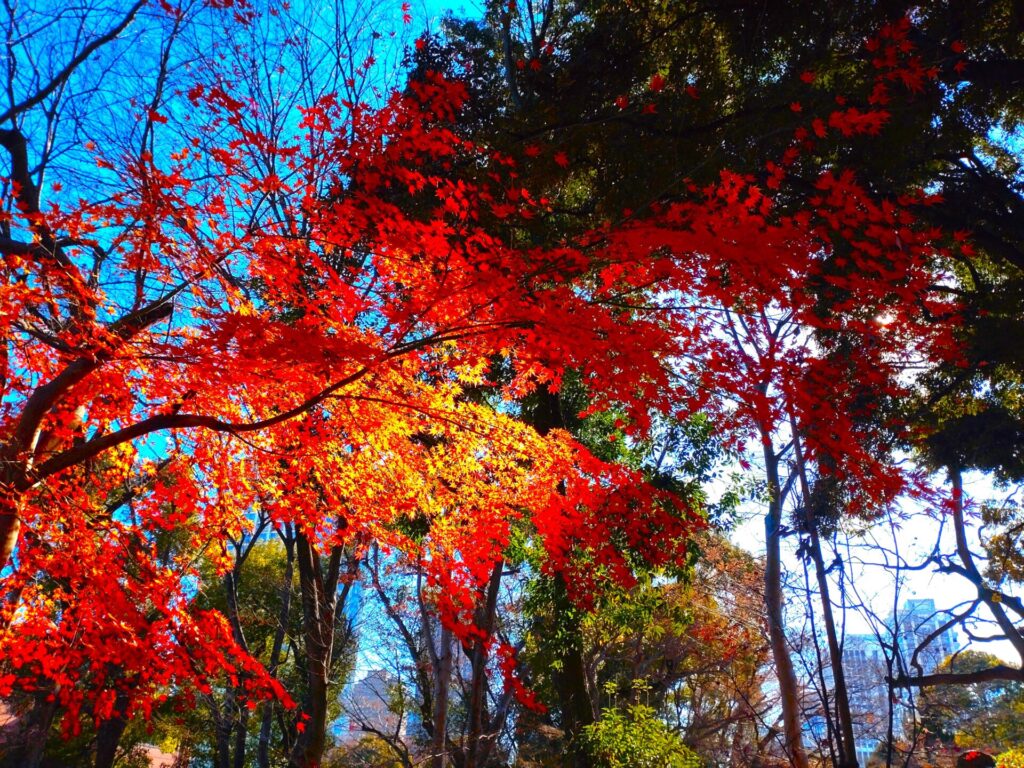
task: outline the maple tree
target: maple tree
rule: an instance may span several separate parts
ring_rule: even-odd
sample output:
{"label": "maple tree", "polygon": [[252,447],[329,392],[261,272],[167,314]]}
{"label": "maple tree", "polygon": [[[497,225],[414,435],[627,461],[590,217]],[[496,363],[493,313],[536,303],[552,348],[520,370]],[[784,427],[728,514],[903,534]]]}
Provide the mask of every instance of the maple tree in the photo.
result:
{"label": "maple tree", "polygon": [[[519,161],[464,131],[468,88],[427,68],[373,109],[352,96],[318,91],[289,116],[239,92],[235,71],[211,57],[190,84],[138,107],[145,140],[138,152],[100,143],[86,147],[109,195],[33,174],[28,138],[17,126],[0,135],[9,157],[9,193],[3,226],[5,342],[0,537],[4,544],[0,696],[16,688],[40,690],[63,706],[69,732],[84,711],[100,722],[146,711],[171,693],[208,695],[224,679],[241,700],[274,697],[292,704],[277,678],[248,654],[236,623],[198,607],[194,592],[200,554],[230,576],[228,544],[252,529],[256,510],[274,527],[295,531],[303,589],[309,647],[328,644],[343,554],[357,558],[376,543],[421,565],[443,624],[473,657],[479,679],[493,658],[491,593],[516,524],[529,524],[544,552],[539,566],[575,605],[587,605],[602,585],[630,587],[636,561],[651,569],[684,562],[700,514],[688,500],[645,481],[641,472],[588,451],[556,421],[528,417],[510,404],[556,395],[570,375],[584,383],[588,413],[618,410],[617,438],[640,441],[651,433],[652,415],[708,411],[733,439],[761,441],[773,504],[765,529],[776,548],[781,524],[780,433],[800,437],[800,462],[853,487],[850,506],[884,503],[908,489],[908,479],[876,450],[888,437],[873,415],[880,399],[903,397],[906,356],[955,364],[955,304],[934,289],[955,243],[927,217],[940,200],[924,193],[883,194],[817,156],[827,142],[870,141],[893,121],[891,101],[925,88],[938,74],[922,62],[907,17],[870,38],[867,85],[833,95],[839,103],[805,119],[794,101],[785,145],[759,175],[726,171],[610,224],[551,239],[539,236],[554,204],[524,181],[520,168],[543,149],[526,144]],[[295,723],[294,765],[315,765],[324,749],[329,653],[310,658],[310,680],[322,683]],[[657,72],[601,108],[615,115],[675,95],[700,96]],[[777,665],[786,657],[778,591],[768,605]],[[804,764],[798,723],[787,702],[786,747],[796,765]],[[254,24],[261,19],[242,5],[224,10],[226,24]],[[550,154],[551,167],[572,174],[574,160],[563,149]],[[767,586],[777,585],[778,558],[769,555]],[[168,5],[167,20],[175,29],[184,17]],[[508,664],[508,684],[529,701]],[[489,391],[498,407],[472,396]]]}
{"label": "maple tree", "polygon": [[[251,509],[264,508],[277,524],[294,523],[316,550],[375,538],[398,548],[419,546],[391,524],[410,513],[438,518],[431,574],[443,591],[442,615],[460,632],[469,632],[462,595],[483,580],[512,520],[527,510],[548,511],[547,543],[556,569],[567,528],[601,551],[605,508],[622,517],[650,507],[655,526],[691,525],[622,469],[595,460],[558,433],[544,439],[505,416],[459,398],[498,354],[516,359],[517,374],[508,391],[524,391],[572,366],[621,387],[600,349],[631,330],[601,306],[579,302],[569,277],[588,268],[582,253],[512,249],[476,222],[529,214],[534,204],[493,155],[445,129],[463,98],[460,85],[432,77],[374,110],[327,95],[302,109],[293,132],[271,137],[259,131],[260,105],[236,100],[227,84],[197,83],[180,96],[196,133],[166,154],[115,155],[90,144],[96,167],[117,192],[98,199],[79,197],[48,208],[30,169],[28,143],[16,128],[5,134],[11,174],[5,255],[5,361],[3,514],[5,694],[16,687],[43,689],[65,709],[64,726],[74,732],[84,703],[97,721],[145,711],[172,690],[208,692],[211,680],[224,673],[248,695],[287,697],[276,680],[248,656],[224,617],[196,609],[190,591],[199,552],[229,565],[223,543],[249,527]],[[429,169],[461,162],[497,163],[493,186],[472,186]],[[140,118],[156,134],[175,106],[154,103]],[[578,347],[563,346],[565,312],[578,313]],[[443,460],[425,446],[416,435],[431,435],[443,442]],[[393,199],[398,192],[423,201],[414,215]],[[180,540],[173,552],[160,548],[160,534],[173,529]],[[284,173],[260,167],[264,155],[282,159]],[[217,133],[224,146],[202,148],[202,131]],[[445,509],[458,486],[458,512]],[[301,764],[316,762],[316,743]]]}
{"label": "maple tree", "polygon": [[[773,293],[736,299],[735,261],[721,266],[722,285],[692,301],[689,287],[679,286],[679,312],[691,311],[695,338],[711,342],[693,355],[694,371],[714,363],[698,385],[739,403],[720,420],[766,443],[763,460],[770,486],[766,533],[770,563],[766,587],[777,665],[784,680],[787,745],[792,754],[800,740],[800,715],[783,622],[780,540],[795,528],[814,557],[827,628],[830,598],[819,538],[849,511],[869,519],[903,493],[935,495],[891,462],[892,448],[921,436],[907,411],[909,368],[937,367],[949,377],[935,388],[953,399],[978,386],[1013,392],[1016,364],[1004,350],[1000,372],[990,367],[995,327],[1015,338],[1012,280],[982,301],[986,309],[956,313],[957,301],[976,302],[985,292],[961,293],[960,268],[976,276],[977,254],[965,235],[980,229],[1000,260],[1013,262],[1019,238],[1000,211],[1020,206],[1006,172],[1013,161],[996,152],[1001,174],[969,147],[990,144],[986,126],[1018,125],[1019,38],[1014,38],[1006,4],[923,5],[898,10],[896,5],[837,5],[821,18],[813,7],[793,26],[791,8],[758,10],[696,2],[665,5],[598,3],[582,15],[574,5],[491,4],[486,20],[451,22],[447,39],[430,40],[422,59],[432,65],[450,55],[471,74],[478,106],[471,128],[531,158],[531,175],[555,198],[547,232],[576,231],[604,218],[640,229],[663,209],[703,187],[716,191],[722,166],[733,167],[736,195],[753,178],[770,190],[773,214],[801,212],[814,197],[814,186],[827,184],[833,203],[845,198],[880,207],[866,219],[900,221],[895,240],[873,243],[843,223],[853,206],[831,213],[817,209],[831,231],[821,274],[791,273],[796,302]],[[891,302],[861,301],[862,247],[874,258],[895,246],[915,227],[920,234],[918,283]],[[797,261],[729,233],[750,270],[793,267]],[[964,330],[983,318],[986,353],[960,354]],[[840,760],[855,761],[848,716],[837,710]],[[614,297],[625,307],[658,312],[658,302]],[[838,639],[829,631],[833,670],[842,671]],[[912,321],[888,311],[901,304],[919,314]],[[719,268],[723,248],[708,245],[709,261]],[[787,496],[792,500],[794,524],[785,521]],[[862,369],[860,356],[880,356]],[[971,163],[949,163],[966,152]],[[943,236],[934,225],[960,231]],[[898,277],[889,271],[876,286]],[[726,233],[707,224],[708,235]]]}

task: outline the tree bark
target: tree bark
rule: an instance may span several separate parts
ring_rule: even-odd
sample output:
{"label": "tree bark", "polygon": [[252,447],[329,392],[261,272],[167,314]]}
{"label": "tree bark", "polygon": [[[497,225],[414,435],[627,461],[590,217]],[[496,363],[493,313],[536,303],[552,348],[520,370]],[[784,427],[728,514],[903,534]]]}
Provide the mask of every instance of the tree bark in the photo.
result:
{"label": "tree bark", "polygon": [[[291,605],[291,587],[294,573],[295,543],[290,523],[285,523],[285,533],[281,537],[285,547],[286,555],[285,573],[281,589],[281,606],[268,665],[268,673],[275,677],[281,662],[281,656],[289,622]],[[257,749],[257,768],[270,768],[270,746],[275,702],[267,701],[262,704],[262,716]]]}
{"label": "tree bark", "polygon": [[97,730],[97,741],[95,761],[95,768],[113,768],[121,739],[128,723],[127,710],[129,699],[127,693],[119,690],[115,699],[115,712],[114,716],[100,724]]}
{"label": "tree bark", "polygon": [[[0,479],[0,570],[7,566],[18,542],[21,526],[20,514],[21,510],[21,494],[13,489],[12,467],[6,466],[0,469],[2,475]],[[2,460],[7,463],[7,459]]]}
{"label": "tree bark", "polygon": [[[315,768],[319,766],[326,743],[326,727],[330,663],[333,653],[334,603],[327,591],[327,582],[322,571],[318,555],[304,532],[300,530],[295,534],[303,614],[307,683],[308,687],[302,721],[303,729],[292,750],[291,763],[296,768]],[[335,547],[331,554],[328,577],[340,560],[340,547]]]}
{"label": "tree bark", "polygon": [[579,739],[584,729],[596,721],[590,694],[586,685],[586,669],[580,644],[581,630],[572,610],[571,601],[562,575],[558,573],[555,577],[555,609],[558,622],[572,622],[573,626],[567,629],[562,625],[563,636],[572,638],[571,642],[558,649],[559,670],[552,672],[552,680],[557,692],[562,719],[562,726],[566,743],[562,763],[565,768],[588,768],[588,758],[579,748]]}
{"label": "tree bark", "polygon": [[245,768],[246,762],[246,752],[249,711],[247,707],[236,707],[237,717],[234,723],[235,732],[233,762],[233,768]]}
{"label": "tree bark", "polygon": [[229,687],[226,693],[223,707],[217,707],[215,699],[212,703],[215,717],[214,726],[215,751],[213,756],[214,768],[231,768],[231,738],[233,720],[232,716],[234,689]]}
{"label": "tree bark", "polygon": [[453,632],[442,624],[439,635],[439,644],[433,682],[433,705],[431,749],[431,768],[444,768],[447,748],[447,715],[453,657]]}
{"label": "tree bark", "polygon": [[485,736],[487,703],[486,670],[488,657],[487,640],[493,634],[498,595],[504,563],[503,558],[495,563],[488,581],[483,603],[478,606],[475,624],[482,633],[482,638],[476,640],[471,652],[472,669],[469,702],[469,719],[465,768],[477,768],[482,764],[481,755],[484,750],[481,741]]}
{"label": "tree bark", "polygon": [[58,710],[57,700],[46,701],[52,690],[49,686],[35,695],[35,703],[24,718],[25,724],[20,728],[19,737],[20,745],[4,756],[0,765],[4,768],[40,768],[46,743]]}
{"label": "tree bark", "polygon": [[349,580],[345,584],[339,597],[338,590],[344,549],[339,545],[331,549],[325,568],[312,543],[301,529],[297,529],[295,538],[302,604],[306,663],[307,690],[303,710],[302,729],[292,749],[289,764],[295,768],[316,768],[320,766],[325,748],[332,664],[334,657],[334,643],[337,615],[344,608],[357,562],[353,556],[349,564]]}
{"label": "tree bark", "polygon": [[783,716],[783,736],[785,753],[794,768],[810,768],[803,746],[798,682],[796,676],[785,631],[783,615],[783,596],[781,578],[781,537],[782,503],[778,466],[779,460],[770,445],[765,445],[763,451],[770,498],[768,511],[765,518],[766,556],[764,579],[766,614],[770,644],[780,689],[780,700]]}
{"label": "tree bark", "polygon": [[[587,768],[588,760],[579,747],[579,738],[584,728],[595,721],[595,713],[586,682],[586,668],[580,643],[581,632],[563,576],[557,573],[554,577],[553,606],[556,622],[573,625],[568,627],[562,626],[560,635],[574,640],[558,649],[556,660],[559,668],[552,673],[552,681],[558,698],[565,743],[562,760],[564,768]],[[544,386],[536,391],[537,403],[531,415],[533,425],[540,435],[546,435],[554,428],[566,428],[559,397]]]}
{"label": "tree bark", "polygon": [[839,730],[838,768],[858,768],[854,733],[841,647],[838,637],[832,606],[827,576],[820,545],[820,538],[815,526],[810,532],[810,549],[820,596],[833,675],[834,699]]}
{"label": "tree bark", "polygon": [[804,520],[805,529],[808,535],[808,548],[813,562],[825,627],[833,680],[833,693],[836,717],[838,724],[837,753],[838,757],[837,768],[858,768],[854,733],[841,646],[838,637],[833,611],[827,574],[821,549],[818,523],[811,507],[811,492],[796,419],[792,418],[793,442],[803,498]]}

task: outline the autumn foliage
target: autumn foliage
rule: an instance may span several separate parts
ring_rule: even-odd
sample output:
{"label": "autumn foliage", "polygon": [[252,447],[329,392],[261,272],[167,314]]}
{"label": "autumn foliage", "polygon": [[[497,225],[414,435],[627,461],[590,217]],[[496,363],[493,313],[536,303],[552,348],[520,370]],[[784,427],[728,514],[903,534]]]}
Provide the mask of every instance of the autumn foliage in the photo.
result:
{"label": "autumn foliage", "polygon": [[[950,328],[958,308],[932,290],[954,240],[916,215],[934,200],[925,193],[881,200],[848,169],[816,167],[818,142],[872,139],[890,120],[889,101],[912,97],[934,73],[916,57],[904,19],[866,43],[875,75],[862,94],[838,94],[830,115],[796,120],[791,147],[756,177],[724,172],[718,182],[558,245],[532,245],[515,236],[516,226],[545,214],[548,202],[520,184],[515,160],[459,137],[463,85],[432,74],[374,108],[329,95],[304,107],[282,135],[263,133],[258,108],[233,94],[229,78],[205,77],[188,91],[189,131],[135,157],[96,145],[92,157],[117,193],[45,196],[24,172],[25,138],[5,131],[12,171],[0,304],[4,335],[0,533],[4,546],[0,697],[17,688],[49,690],[66,709],[71,730],[84,703],[97,720],[110,715],[118,690],[142,713],[166,696],[207,689],[220,676],[241,682],[252,698],[287,697],[278,682],[241,650],[223,616],[194,609],[200,557],[226,560],[225,537],[247,528],[256,509],[301,528],[322,552],[339,543],[359,548],[375,542],[425,564],[441,617],[465,643],[486,642],[472,620],[474,602],[517,526],[536,531],[550,573],[560,573],[582,605],[605,583],[629,586],[636,560],[656,567],[682,561],[701,515],[685,501],[646,483],[639,471],[600,460],[559,429],[542,434],[516,418],[514,404],[541,386],[555,392],[571,370],[587,387],[593,412],[617,407],[626,439],[644,438],[654,413],[713,412],[734,441],[769,439],[784,419],[800,423],[808,453],[839,478],[855,477],[863,499],[895,499],[908,482],[877,453],[879,401],[903,392],[908,358],[924,366],[956,354]],[[654,100],[674,84],[656,73],[644,98]],[[283,163],[288,173],[262,171],[267,156]],[[158,131],[168,118],[155,109],[145,117]],[[810,189],[789,182],[796,172],[815,178]]]}

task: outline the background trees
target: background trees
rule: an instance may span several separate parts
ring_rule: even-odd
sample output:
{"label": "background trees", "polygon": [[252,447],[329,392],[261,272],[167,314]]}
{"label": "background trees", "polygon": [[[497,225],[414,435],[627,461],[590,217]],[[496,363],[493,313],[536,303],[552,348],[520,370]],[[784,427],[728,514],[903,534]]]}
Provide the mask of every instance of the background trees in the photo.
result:
{"label": "background trees", "polygon": [[[1007,5],[915,6],[904,26],[884,26],[909,9],[886,4],[828,9],[827,17],[810,7],[795,25],[791,9],[692,3],[588,6],[524,4],[493,6],[484,23],[450,22],[447,39],[420,50],[422,67],[454,60],[471,72],[484,121],[468,124],[528,157],[533,174],[559,200],[545,220],[557,233],[605,217],[616,221],[643,218],[649,207],[686,196],[687,183],[716,177],[723,164],[755,172],[774,192],[774,202],[785,209],[800,206],[822,165],[853,167],[865,182],[868,197],[928,188],[942,194],[920,209],[922,223],[942,223],[957,242],[976,227],[986,230],[994,214],[969,208],[951,210],[971,175],[970,165],[995,173],[1004,197],[994,208],[1005,211],[1019,203],[1019,164],[1011,147],[1018,118],[1014,82],[1019,46]],[[1016,324],[1019,312],[979,307],[986,271],[960,280],[990,257],[979,256],[974,246],[952,252],[942,293],[957,296],[965,312],[957,335],[966,348],[936,370],[924,410],[877,380],[857,385],[841,361],[865,352],[863,340],[853,328],[820,327],[813,335],[814,350],[828,349],[823,367],[782,387],[782,397],[811,403],[818,414],[783,415],[775,449],[766,456],[766,467],[777,467],[772,501],[781,508],[785,490],[797,491],[792,529],[778,510],[768,516],[770,549],[793,529],[801,532],[810,553],[852,506],[868,517],[885,508],[899,482],[866,490],[864,469],[897,445],[915,442],[907,421],[930,431],[936,421],[924,411],[982,391],[1017,392],[1006,356],[988,345],[984,363],[966,337],[975,321]],[[795,440],[806,441],[801,423],[813,425],[828,409],[828,420],[851,418],[850,429],[872,443],[861,468],[844,478],[829,462],[852,455],[849,439],[831,449],[818,445],[803,458]],[[833,318],[864,299],[854,286],[849,251],[863,244],[832,241],[837,253],[813,290],[818,311]],[[760,326],[733,322],[737,367],[756,378],[758,359],[777,371],[772,345],[753,339]],[[1012,415],[997,437],[978,422],[965,429],[986,445],[1019,446]],[[850,137],[881,132],[895,148],[912,136],[914,149],[893,158],[870,140]],[[987,81],[981,72],[1001,61],[1007,80]],[[1009,414],[1000,406],[973,401],[996,421]],[[824,404],[849,388],[854,398],[831,411]],[[866,317],[888,325],[890,312],[863,308]],[[852,758],[848,732],[836,749],[840,760]],[[828,391],[816,391],[814,377],[827,368]],[[837,637],[830,642],[834,672],[841,672]],[[786,328],[784,312],[761,319]],[[774,433],[774,422],[762,418],[762,435]],[[1004,622],[999,635],[1013,637],[1016,630]],[[817,572],[824,577],[827,563],[819,552]],[[777,657],[785,662],[785,640],[779,639]],[[1004,325],[1005,332],[987,338],[1018,338]],[[959,160],[979,151],[989,159]],[[934,328],[934,306],[923,321]],[[879,480],[891,471],[876,463]],[[800,152],[786,145],[795,134]],[[917,366],[921,361],[909,356],[902,363]],[[733,282],[725,309],[738,290]],[[978,185],[974,202],[986,195]],[[909,98],[894,97],[902,86]],[[743,320],[749,304],[735,313]]]}

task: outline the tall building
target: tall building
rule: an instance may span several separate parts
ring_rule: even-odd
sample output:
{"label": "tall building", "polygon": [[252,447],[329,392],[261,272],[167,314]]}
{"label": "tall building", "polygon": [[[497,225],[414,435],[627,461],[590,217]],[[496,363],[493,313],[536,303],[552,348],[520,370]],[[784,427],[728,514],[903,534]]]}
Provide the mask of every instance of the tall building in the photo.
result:
{"label": "tall building", "polygon": [[405,740],[408,723],[395,704],[396,689],[400,684],[399,679],[389,672],[381,669],[371,671],[360,680],[351,685],[342,696],[342,701],[346,714],[342,720],[339,736],[342,743],[350,743],[358,741],[369,732],[381,733],[401,740]]}
{"label": "tall building", "polygon": [[935,638],[922,648],[917,660],[925,674],[933,671],[958,649],[956,633],[952,631],[938,632],[946,618],[936,611],[934,599],[910,599],[905,601],[893,626],[899,628],[899,644],[905,672],[911,675],[918,674],[917,668],[911,666],[911,661],[914,651],[927,641],[930,635],[936,634]]}
{"label": "tall building", "polygon": [[876,635],[848,635],[845,640],[843,658],[850,701],[851,717],[854,729],[856,755],[859,764],[865,766],[870,756],[885,738],[888,728],[889,691],[886,681],[888,666],[881,642]]}
{"label": "tall building", "polygon": [[[918,670],[910,664],[915,649],[921,648],[917,660],[923,674],[931,673],[959,648],[955,631],[939,631],[944,621],[942,612],[936,611],[934,599],[908,599],[896,614],[888,619],[889,636],[863,635],[848,635],[845,640],[843,654],[854,732],[858,763],[863,766],[887,736],[890,701],[886,677],[890,674],[888,658],[892,658],[893,673],[919,674]],[[899,735],[903,728],[906,710],[894,702],[894,732]],[[898,653],[893,654],[892,641],[895,636]],[[883,646],[883,642],[890,644],[888,649]]]}

